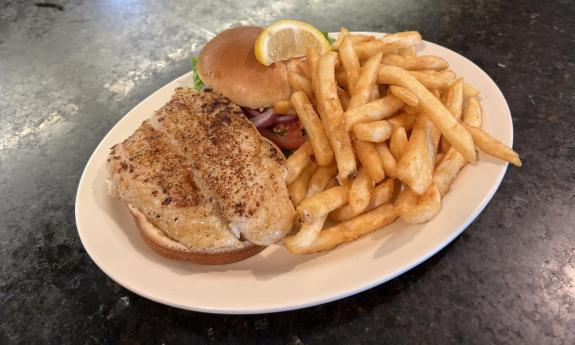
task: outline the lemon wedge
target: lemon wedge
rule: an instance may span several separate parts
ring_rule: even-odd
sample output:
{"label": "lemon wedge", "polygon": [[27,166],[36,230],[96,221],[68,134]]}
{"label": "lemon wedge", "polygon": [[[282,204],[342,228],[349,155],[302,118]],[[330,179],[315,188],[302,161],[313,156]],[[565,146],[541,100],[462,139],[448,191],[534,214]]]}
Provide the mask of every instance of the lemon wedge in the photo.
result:
{"label": "lemon wedge", "polygon": [[262,64],[268,66],[273,63],[299,57],[305,56],[309,47],[315,48],[321,54],[331,50],[330,44],[319,30],[307,23],[295,20],[280,20],[267,27],[257,38],[255,44],[255,58]]}

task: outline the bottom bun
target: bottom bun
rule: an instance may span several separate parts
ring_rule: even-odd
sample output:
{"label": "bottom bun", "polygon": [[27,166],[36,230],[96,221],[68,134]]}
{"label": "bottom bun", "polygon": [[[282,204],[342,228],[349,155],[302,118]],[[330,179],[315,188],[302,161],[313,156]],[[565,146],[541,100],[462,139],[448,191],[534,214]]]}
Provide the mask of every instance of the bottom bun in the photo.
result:
{"label": "bottom bun", "polygon": [[127,204],[128,208],[134,219],[142,238],[154,251],[163,256],[172,259],[183,260],[205,265],[219,265],[231,263],[246,259],[262,251],[265,247],[255,245],[247,241],[243,241],[241,246],[231,248],[215,249],[194,249],[187,247],[176,241],[168,237],[159,229],[155,225],[148,221],[144,214],[131,205]]}

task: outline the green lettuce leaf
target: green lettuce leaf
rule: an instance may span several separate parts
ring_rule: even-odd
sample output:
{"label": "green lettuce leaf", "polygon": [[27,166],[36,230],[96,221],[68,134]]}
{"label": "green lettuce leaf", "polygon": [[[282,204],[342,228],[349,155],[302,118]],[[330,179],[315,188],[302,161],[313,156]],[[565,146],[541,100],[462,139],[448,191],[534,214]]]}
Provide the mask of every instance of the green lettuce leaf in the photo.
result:
{"label": "green lettuce leaf", "polygon": [[193,84],[194,89],[199,90],[204,86],[204,83],[199,76],[199,74],[197,72],[197,68],[198,58],[197,56],[193,56],[192,59],[192,71],[194,72],[193,79]]}
{"label": "green lettuce leaf", "polygon": [[330,44],[334,42],[336,40],[330,37],[329,36],[328,32],[324,31],[321,31],[321,32],[328,41]]}

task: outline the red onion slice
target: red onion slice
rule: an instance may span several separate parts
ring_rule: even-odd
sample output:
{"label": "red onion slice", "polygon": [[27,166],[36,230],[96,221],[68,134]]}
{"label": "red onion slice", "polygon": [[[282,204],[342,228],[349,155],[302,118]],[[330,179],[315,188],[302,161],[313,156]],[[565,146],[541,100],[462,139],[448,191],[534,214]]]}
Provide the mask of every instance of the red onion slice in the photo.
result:
{"label": "red onion slice", "polygon": [[251,120],[257,128],[266,128],[273,124],[275,121],[277,116],[273,113],[273,109],[270,108],[265,111],[249,119]]}
{"label": "red onion slice", "polygon": [[296,121],[298,118],[298,116],[296,115],[280,115],[282,116],[277,116],[275,120],[275,123],[288,123]]}

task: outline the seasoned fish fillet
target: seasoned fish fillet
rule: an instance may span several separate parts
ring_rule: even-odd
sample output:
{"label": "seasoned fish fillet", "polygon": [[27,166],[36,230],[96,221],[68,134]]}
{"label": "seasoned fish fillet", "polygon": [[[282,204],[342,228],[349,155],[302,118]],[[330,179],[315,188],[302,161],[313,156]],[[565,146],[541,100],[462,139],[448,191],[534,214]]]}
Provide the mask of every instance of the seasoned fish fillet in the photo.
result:
{"label": "seasoned fish fillet", "polygon": [[124,142],[114,147],[108,161],[108,170],[113,187],[121,199],[133,205],[168,236],[190,247],[203,246],[208,249],[215,243],[221,247],[241,245],[240,236],[257,245],[268,245],[282,239],[291,229],[295,213],[287,192],[285,160],[277,148],[259,134],[250,121],[246,119],[240,108],[225,98],[212,93],[179,88],[171,100]]}

